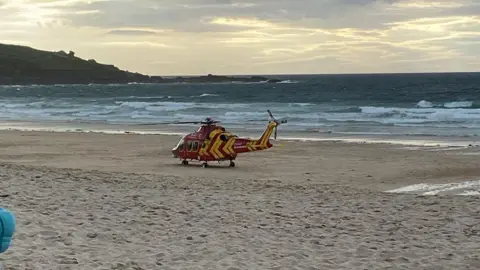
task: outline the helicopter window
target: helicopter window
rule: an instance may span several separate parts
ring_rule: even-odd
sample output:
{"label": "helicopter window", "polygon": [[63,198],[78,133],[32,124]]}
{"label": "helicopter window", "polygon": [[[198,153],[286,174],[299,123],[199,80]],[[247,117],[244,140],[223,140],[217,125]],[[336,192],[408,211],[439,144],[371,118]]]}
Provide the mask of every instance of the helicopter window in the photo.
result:
{"label": "helicopter window", "polygon": [[192,141],[188,141],[188,145],[187,143],[188,147],[187,150],[190,151],[192,151],[192,147],[193,145]]}
{"label": "helicopter window", "polygon": [[184,139],[182,138],[178,143],[174,149],[183,150],[184,146]]}
{"label": "helicopter window", "polygon": [[227,141],[228,139],[228,137],[226,135],[222,134],[221,136],[220,134],[220,139],[223,141]]}
{"label": "helicopter window", "polygon": [[198,150],[199,143],[197,142],[199,141],[195,141],[193,144],[193,150],[194,152]]}

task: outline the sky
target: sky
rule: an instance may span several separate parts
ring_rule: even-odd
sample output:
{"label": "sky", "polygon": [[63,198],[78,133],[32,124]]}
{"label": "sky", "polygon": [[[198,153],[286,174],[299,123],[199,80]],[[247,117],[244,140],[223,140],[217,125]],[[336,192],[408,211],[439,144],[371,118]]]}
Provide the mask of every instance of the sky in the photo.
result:
{"label": "sky", "polygon": [[480,0],[434,0],[430,1],[410,0],[87,0],[0,0],[0,43],[24,45],[48,51],[74,51],[76,56],[86,59],[93,59],[101,63],[112,64],[122,69],[150,75],[261,74],[377,73],[418,72],[449,72],[480,71]]}

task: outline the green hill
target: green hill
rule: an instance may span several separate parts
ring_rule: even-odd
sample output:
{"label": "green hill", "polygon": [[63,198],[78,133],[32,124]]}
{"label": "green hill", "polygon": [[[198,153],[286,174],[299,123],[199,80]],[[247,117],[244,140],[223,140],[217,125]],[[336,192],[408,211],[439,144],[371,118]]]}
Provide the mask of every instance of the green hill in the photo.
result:
{"label": "green hill", "polygon": [[0,44],[0,84],[74,84],[97,83],[108,83],[142,82],[151,81],[150,77],[142,74],[123,71],[112,65],[108,65],[100,64],[93,60],[85,60],[74,56],[74,52],[66,53],[62,51],[58,52],[51,52],[39,50],[24,46]]}
{"label": "green hill", "polygon": [[201,83],[242,81],[243,82],[259,82],[263,81],[276,82],[280,80],[269,80],[268,78],[257,76],[246,78],[242,78],[212,75],[196,77],[179,77],[171,79],[165,79],[159,76],[149,76],[138,73],[127,72],[112,65],[101,64],[93,60],[86,60],[76,57],[73,52],[67,53],[63,51],[55,52],[44,51],[24,46],[0,44],[0,85],[50,84],[86,84],[95,83],[99,84],[114,83],[127,83],[131,82],[146,83],[177,82],[194,82]]}

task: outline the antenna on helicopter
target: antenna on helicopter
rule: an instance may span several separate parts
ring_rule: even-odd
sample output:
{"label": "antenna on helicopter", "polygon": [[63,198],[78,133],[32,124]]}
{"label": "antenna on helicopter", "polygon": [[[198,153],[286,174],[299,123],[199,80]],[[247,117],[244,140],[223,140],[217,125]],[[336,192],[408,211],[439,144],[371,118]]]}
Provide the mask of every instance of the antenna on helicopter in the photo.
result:
{"label": "antenna on helicopter", "polygon": [[277,129],[278,125],[285,123],[287,123],[287,120],[282,120],[280,121],[276,120],[270,110],[267,110],[268,113],[271,120],[272,121],[278,124],[277,125],[276,127],[275,125],[274,132],[274,138],[276,141],[277,135]]}

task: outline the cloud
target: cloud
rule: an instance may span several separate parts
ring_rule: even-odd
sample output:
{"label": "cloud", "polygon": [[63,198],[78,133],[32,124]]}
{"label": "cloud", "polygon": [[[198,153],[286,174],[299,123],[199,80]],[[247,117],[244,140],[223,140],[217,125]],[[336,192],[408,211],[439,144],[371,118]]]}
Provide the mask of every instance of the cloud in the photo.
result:
{"label": "cloud", "polygon": [[107,32],[107,34],[118,35],[130,35],[134,36],[141,35],[139,36],[148,35],[155,35],[159,32],[148,30],[130,30],[125,29],[121,30],[112,30]]}
{"label": "cloud", "polygon": [[136,48],[144,46],[153,47],[159,47],[164,48],[168,46],[166,44],[151,42],[141,42],[121,41],[116,41],[114,42],[106,42],[98,43],[95,45],[102,46],[112,46],[117,47],[119,46],[134,47]]}
{"label": "cloud", "polygon": [[[78,55],[125,66],[129,69],[152,74],[245,73],[296,73],[406,71],[423,71],[436,70],[440,67],[453,70],[471,70],[479,67],[480,2],[472,0],[290,0],[63,0],[58,1],[36,0],[0,0],[0,28],[0,40],[18,40],[43,48],[76,50]],[[57,48],[63,45],[70,48]]]}
{"label": "cloud", "polygon": [[[363,13],[375,13],[379,7],[390,4],[396,1],[379,1],[367,0],[349,1],[305,0],[301,2],[289,0],[237,1],[210,1],[206,0],[192,1],[185,0],[173,1],[125,0],[121,1],[78,2],[74,5],[69,5],[64,8],[65,11],[72,10],[98,10],[100,13],[70,19],[71,23],[78,25],[86,25],[100,27],[124,27],[129,26],[159,28],[174,28],[180,31],[202,31],[202,27],[207,31],[220,31],[225,28],[215,28],[215,24],[204,23],[213,18],[248,18],[277,23],[288,21],[314,20],[318,27],[333,27],[337,24],[342,27],[349,23],[345,18],[356,14],[359,10]],[[246,28],[251,25],[242,25]]]}

